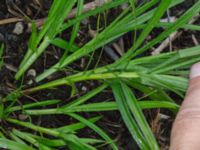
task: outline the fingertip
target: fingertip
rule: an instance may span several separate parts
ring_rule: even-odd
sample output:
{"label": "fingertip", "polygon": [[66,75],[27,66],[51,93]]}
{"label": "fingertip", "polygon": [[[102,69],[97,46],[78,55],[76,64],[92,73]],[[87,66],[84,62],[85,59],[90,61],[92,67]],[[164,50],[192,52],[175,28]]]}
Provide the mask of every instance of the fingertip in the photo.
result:
{"label": "fingertip", "polygon": [[182,149],[180,150],[191,149],[200,149],[200,144],[198,139],[200,138],[199,130],[200,122],[200,62],[195,64],[191,67],[190,76],[190,80],[188,89],[187,94],[180,109],[173,126],[171,137],[171,143],[170,150],[175,150]]}
{"label": "fingertip", "polygon": [[200,77],[200,62],[199,62],[195,64],[191,67],[190,75],[190,79],[194,79],[195,78]]}

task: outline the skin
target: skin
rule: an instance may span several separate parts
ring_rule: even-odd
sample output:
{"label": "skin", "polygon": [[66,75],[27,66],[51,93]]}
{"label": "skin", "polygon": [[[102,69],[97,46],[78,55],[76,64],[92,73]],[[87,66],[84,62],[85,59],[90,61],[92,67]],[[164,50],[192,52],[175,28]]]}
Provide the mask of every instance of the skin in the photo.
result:
{"label": "skin", "polygon": [[191,69],[189,85],[186,95],[186,96],[177,115],[177,116],[173,125],[171,136],[171,143],[170,150],[200,150],[200,63],[196,63],[198,64],[193,65]]}

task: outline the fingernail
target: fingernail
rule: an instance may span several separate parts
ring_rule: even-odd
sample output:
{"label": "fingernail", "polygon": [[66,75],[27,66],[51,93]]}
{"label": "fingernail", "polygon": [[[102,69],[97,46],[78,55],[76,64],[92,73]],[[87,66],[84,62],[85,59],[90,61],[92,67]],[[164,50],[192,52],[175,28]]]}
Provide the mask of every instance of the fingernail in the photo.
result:
{"label": "fingernail", "polygon": [[200,62],[195,64],[191,67],[190,75],[190,79],[197,78],[195,77],[200,77]]}

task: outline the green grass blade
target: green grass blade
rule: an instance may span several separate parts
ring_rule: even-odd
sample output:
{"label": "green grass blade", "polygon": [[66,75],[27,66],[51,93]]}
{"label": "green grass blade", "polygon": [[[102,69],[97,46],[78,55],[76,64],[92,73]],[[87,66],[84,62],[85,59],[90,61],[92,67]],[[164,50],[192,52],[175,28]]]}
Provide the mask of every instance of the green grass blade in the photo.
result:
{"label": "green grass blade", "polygon": [[157,100],[164,101],[173,102],[174,104],[174,100],[169,96],[168,95],[163,89],[157,87],[157,88],[148,87],[139,83],[139,80],[138,82],[134,80],[133,81],[129,80],[130,81],[126,82],[128,86],[129,85],[134,88],[142,92],[143,94],[144,92],[144,95],[142,99],[146,99],[146,97],[148,97],[152,99],[153,100]]}
{"label": "green grass blade", "polygon": [[66,145],[68,146],[70,150],[96,150],[96,148],[86,143],[85,143],[81,140],[76,135],[72,134],[67,134],[69,135],[62,135],[62,138],[69,143]]}
{"label": "green grass blade", "polygon": [[[78,31],[80,26],[80,22],[77,22],[74,26],[71,34],[70,43],[70,47],[74,42],[74,41],[77,36]],[[78,0],[77,8],[77,12],[76,17],[80,16],[83,8],[84,0]]]}
{"label": "green grass blade", "polygon": [[[107,111],[111,111],[118,110],[117,104],[114,102],[98,102],[100,103],[95,103],[87,104],[76,106],[64,108],[50,109],[40,109],[28,110],[24,110],[25,114],[30,115],[53,115],[66,113],[85,112],[94,112]],[[170,109],[174,111],[178,111],[179,107],[178,105],[173,102],[169,102],[165,100],[167,99],[163,99],[159,101],[159,99],[152,99],[152,101],[143,100],[138,102],[142,110],[143,109],[161,108],[165,108]],[[61,132],[70,132],[74,131],[75,128],[76,130],[82,127],[83,129],[84,125],[80,123],[78,123],[76,124],[68,125],[64,127],[60,127],[64,130]],[[94,121],[92,120],[91,120],[92,122]],[[56,130],[58,130],[57,128]]]}
{"label": "green grass blade", "polygon": [[78,115],[73,113],[69,113],[68,115],[76,119],[85,124],[92,129],[102,137],[102,138],[106,140],[107,144],[111,144],[109,145],[111,146],[113,150],[118,150],[117,146],[115,144],[111,138],[101,129],[97,126],[91,122],[82,117]]}
{"label": "green grass blade", "polygon": [[143,80],[142,78],[142,83],[145,85],[153,86],[168,89],[166,90],[172,91],[179,95],[179,96],[184,97],[185,94],[184,94],[187,88],[188,84],[188,79],[181,77],[172,76],[168,75],[151,74],[147,74],[149,75],[144,75],[142,76]]}
{"label": "green grass blade", "polygon": [[65,50],[66,51],[73,52],[79,49],[79,47],[78,46],[74,44],[70,45],[70,43],[65,40],[64,40],[60,38],[57,38],[53,39],[50,43],[53,45]]}
{"label": "green grass blade", "polygon": [[60,133],[56,131],[51,129],[38,126],[35,125],[29,122],[25,122],[10,118],[7,118],[6,120],[11,123],[21,126],[31,129],[38,132],[48,134],[46,135],[51,135],[57,137],[61,134]]}
{"label": "green grass blade", "polygon": [[13,130],[13,134],[14,134],[22,139],[27,142],[33,145],[39,149],[40,150],[52,150],[52,149],[38,142],[37,140],[30,136],[30,134],[25,133],[15,129]]}
{"label": "green grass blade", "polygon": [[26,145],[25,141],[24,141],[11,132],[10,133],[9,135],[11,139],[19,143],[24,144]]}
{"label": "green grass blade", "polygon": [[73,83],[81,81],[92,80],[102,80],[109,79],[124,78],[131,79],[135,78],[139,78],[141,76],[136,72],[116,72],[96,73],[92,71],[89,71],[85,72],[81,72],[81,73],[70,76],[56,80],[50,82],[30,89],[28,89],[22,92],[28,93],[35,92],[39,90],[43,90],[43,89],[55,87],[61,85],[71,85]]}
{"label": "green grass blade", "polygon": [[[61,111],[65,113],[86,112],[93,112],[108,111],[117,110],[117,104],[114,102],[98,102],[100,103],[95,103],[82,105],[74,107],[67,109],[61,109]],[[144,101],[138,102],[141,108],[143,109],[160,108],[165,108],[172,109],[177,111],[179,107],[177,104],[170,102],[164,102],[164,100],[162,101]],[[29,112],[28,114],[30,114]]]}
{"label": "green grass blade", "polygon": [[[81,129],[85,128],[87,126],[85,124],[80,122],[81,123],[76,123],[62,127],[55,129],[55,130],[60,132],[63,133],[67,133],[74,132]],[[95,117],[88,119],[90,122],[94,123],[101,119],[102,118],[100,115],[99,117]]]}
{"label": "green grass blade", "polygon": [[107,84],[104,84],[100,86],[91,91],[77,99],[64,106],[61,107],[61,109],[69,109],[67,108],[72,107],[82,104],[88,100],[102,91],[107,87]]}
{"label": "green grass blade", "polygon": [[48,101],[43,101],[34,103],[26,104],[21,106],[17,106],[9,107],[4,111],[11,113],[9,112],[13,112],[16,111],[30,108],[39,107],[50,105],[52,105],[57,104],[62,101],[58,100],[46,100]]}
{"label": "green grass blade", "polygon": [[0,148],[12,150],[35,150],[35,149],[24,144],[9,140],[8,139],[0,138]]}
{"label": "green grass blade", "polygon": [[133,138],[141,149],[145,149],[143,150],[149,149],[149,147],[146,141],[143,136],[142,132],[140,131],[136,122],[131,113],[127,103],[125,100],[125,98],[121,90],[121,89],[120,85],[116,82],[115,83],[113,82],[111,86],[113,91],[114,95],[118,108],[125,123],[129,131]]}
{"label": "green grass blade", "polygon": [[[116,81],[111,85],[113,90],[116,101],[122,116],[129,130],[132,134],[133,138],[137,141],[138,145],[142,148],[142,144],[148,146],[148,149],[159,149],[157,143],[153,134],[144,116],[138,103],[131,90],[124,84],[122,82],[118,83],[118,81]],[[136,123],[127,118],[127,114],[123,113],[125,110],[133,115],[136,122]],[[140,137],[131,131],[130,125],[131,126],[132,126],[134,125],[136,129],[132,130],[134,131],[140,129],[140,135],[143,137]],[[124,103],[127,105],[122,105]],[[142,143],[138,142],[141,141]],[[129,120],[129,125],[128,123]]]}

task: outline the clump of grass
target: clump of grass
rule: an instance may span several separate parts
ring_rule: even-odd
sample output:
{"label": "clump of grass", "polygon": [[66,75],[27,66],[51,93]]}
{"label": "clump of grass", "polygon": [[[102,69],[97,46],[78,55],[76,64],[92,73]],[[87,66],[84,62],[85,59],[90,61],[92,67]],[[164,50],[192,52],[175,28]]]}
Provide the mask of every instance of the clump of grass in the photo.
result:
{"label": "clump of grass", "polygon": [[[47,20],[39,33],[38,34],[36,30],[33,22],[32,28],[33,26],[33,32],[29,42],[29,48],[24,58],[19,67],[19,70],[16,75],[16,79],[19,79],[23,74],[36,60],[47,47],[52,43],[56,45],[63,45],[64,43],[64,48],[67,44],[67,47],[63,49],[65,49],[70,50],[73,45],[73,42],[79,26],[80,20],[77,19],[68,23],[69,26],[75,24],[72,34],[71,41],[70,39],[69,43],[60,39],[55,38],[63,29],[61,28],[66,28],[66,26],[64,23],[64,21],[70,11],[75,3],[76,3],[76,0],[72,0],[74,1],[64,1],[60,2],[58,1],[54,1],[48,15]],[[81,20],[88,16],[94,15],[94,14],[99,12],[100,11],[110,8],[109,4],[105,7],[97,11],[93,11],[88,13],[88,14],[80,16]],[[110,4],[112,8],[113,7],[117,5],[121,4],[127,1],[128,0],[118,0],[120,1],[113,2]],[[78,10],[77,14],[79,17],[83,3],[83,2],[79,0]],[[65,52],[64,56],[66,56],[67,52]]]}
{"label": "clump of grass", "polygon": [[[34,21],[32,24],[32,34],[29,41],[29,48],[20,65],[16,77],[17,81],[46,49],[50,44],[66,50],[57,63],[36,77],[35,81],[41,84],[28,88],[23,88],[23,86],[2,99],[0,110],[0,114],[1,119],[8,123],[18,127],[26,128],[28,132],[15,129],[7,131],[2,127],[0,134],[0,147],[14,150],[33,149],[50,150],[64,148],[68,148],[72,150],[94,150],[105,145],[109,145],[111,149],[118,150],[117,142],[110,137],[107,133],[97,126],[96,122],[104,116],[98,116],[87,119],[78,113],[84,112],[88,113],[110,111],[119,111],[126,126],[131,135],[141,149],[151,149],[158,150],[159,146],[142,111],[143,109],[162,108],[168,109],[175,113],[178,111],[179,107],[169,93],[172,92],[183,98],[188,82],[186,77],[189,73],[184,71],[192,64],[200,60],[200,46],[195,46],[177,51],[167,52],[152,56],[145,55],[141,57],[137,57],[170,36],[174,32],[180,29],[187,29],[200,31],[200,26],[189,24],[189,21],[200,12],[200,0],[199,0],[178,18],[176,22],[170,23],[161,23],[160,20],[164,15],[166,11],[185,1],[183,0],[174,1],[170,0],[153,0],[137,5],[134,1],[122,0],[113,0],[96,9],[83,14],[81,13],[84,4],[84,0],[74,0],[70,1],[54,1],[49,12],[46,22],[40,31],[37,31]],[[111,64],[89,70],[81,71],[65,77],[44,83],[40,82],[49,76],[62,70],[78,59],[89,54],[131,31],[140,31],[139,36],[135,37],[133,46],[120,58]],[[70,86],[74,88],[76,83],[87,80],[97,80],[100,84],[99,86],[78,98],[73,100],[67,104],[63,104],[61,100],[54,99],[41,101],[25,104],[20,100],[22,96],[62,85]],[[118,6],[125,3],[129,5],[120,15],[95,37],[90,41],[81,47],[77,46],[75,40],[80,27],[80,22],[87,17],[97,14]],[[43,115],[66,115],[78,121],[74,123],[60,127],[48,128],[31,123],[32,116],[36,117]],[[90,102],[88,101],[106,89],[111,89],[114,95],[115,101],[106,101],[102,98],[100,102]],[[99,135],[99,139],[84,138],[76,136],[80,129],[83,129],[89,127]],[[56,36],[72,26],[71,38],[69,42]],[[145,44],[146,39],[155,28],[162,28],[165,30],[154,38],[150,40]],[[75,5],[77,8],[76,18],[65,22],[66,16]],[[12,115],[16,112],[28,116],[29,120],[24,121],[17,119]],[[135,95],[134,88],[145,94],[145,98],[137,99]],[[0,50],[0,58],[2,58],[3,46]]]}

